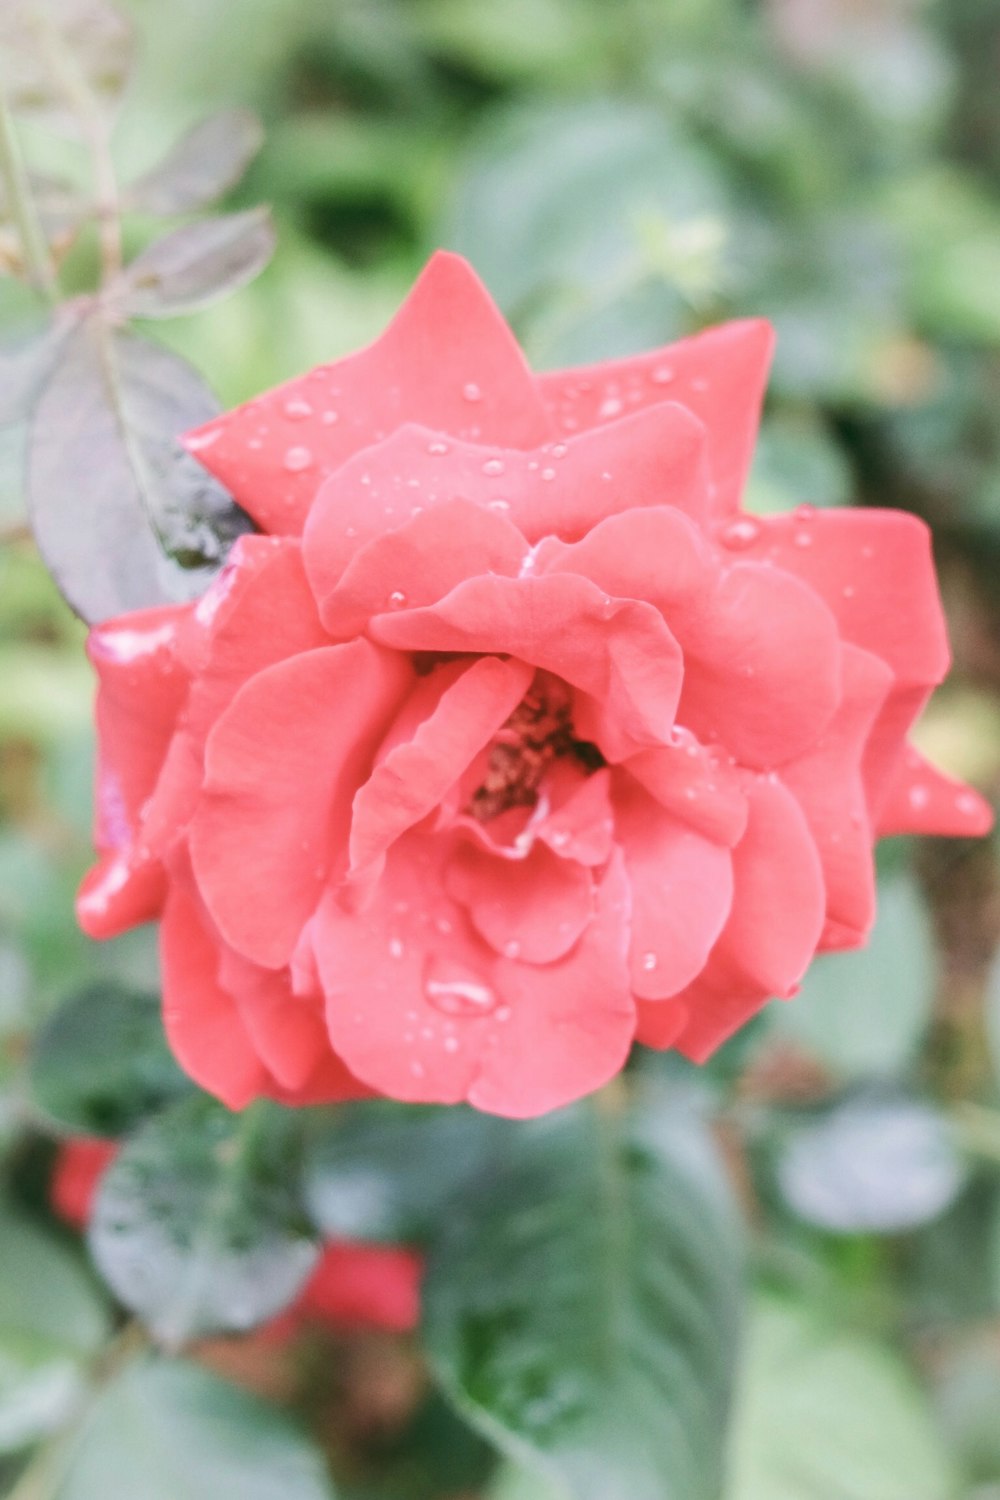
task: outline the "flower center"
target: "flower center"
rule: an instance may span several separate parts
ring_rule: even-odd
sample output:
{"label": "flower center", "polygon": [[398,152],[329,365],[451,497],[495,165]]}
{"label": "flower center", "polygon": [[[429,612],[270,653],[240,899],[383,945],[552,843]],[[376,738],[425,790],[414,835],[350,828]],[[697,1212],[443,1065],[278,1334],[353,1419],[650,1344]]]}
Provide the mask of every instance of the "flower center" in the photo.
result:
{"label": "flower center", "polygon": [[571,756],[589,773],[606,764],[596,745],[575,738],[572,721],[572,701],[570,691],[563,682],[539,672],[528,693],[496,735],[489,749],[485,777],[470,799],[468,812],[483,824],[514,808],[535,806],[548,767],[559,757]]}

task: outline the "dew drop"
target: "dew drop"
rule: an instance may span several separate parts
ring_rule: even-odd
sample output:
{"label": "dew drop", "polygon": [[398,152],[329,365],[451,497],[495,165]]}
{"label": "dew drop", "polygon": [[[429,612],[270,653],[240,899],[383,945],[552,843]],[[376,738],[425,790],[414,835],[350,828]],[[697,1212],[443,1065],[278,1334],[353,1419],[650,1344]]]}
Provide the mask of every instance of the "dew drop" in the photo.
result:
{"label": "dew drop", "polygon": [[496,477],[502,475],[505,471],[505,465],[500,459],[490,459],[485,462],[482,467],[482,472],[489,477]]}
{"label": "dew drop", "polygon": [[504,943],[502,949],[504,956],[510,959],[516,959],[519,955],[521,951],[521,943],[515,939],[510,939]]}
{"label": "dew drop", "polygon": [[289,420],[298,421],[304,420],[313,414],[313,407],[306,401],[294,398],[287,401],[284,406],[284,414]]}
{"label": "dew drop", "polygon": [[332,409],[325,409],[321,415],[321,421],[323,425],[330,426],[334,424],[338,421],[338,413]]}
{"label": "dew drop", "polygon": [[623,404],[620,398],[611,396],[605,399],[601,404],[598,411],[599,418],[610,418],[619,415],[623,408]]}
{"label": "dew drop", "polygon": [[971,816],[978,814],[979,809],[979,804],[976,798],[972,794],[965,792],[957,796],[955,805],[958,810],[964,814]]}
{"label": "dew drop", "polygon": [[812,546],[813,537],[807,532],[802,531],[795,534],[793,538],[794,545],[803,549]]}
{"label": "dew drop", "polygon": [[505,512],[511,510],[510,501],[503,498],[497,498],[489,502],[489,508],[498,512]]}
{"label": "dew drop", "polygon": [[911,787],[909,794],[909,800],[912,806],[916,809],[921,809],[926,807],[930,799],[930,794],[928,788],[921,784],[916,784]]}
{"label": "dew drop", "polygon": [[459,1050],[459,1040],[453,1035],[449,1035],[444,1038],[443,1044],[445,1051],[453,1054]]}
{"label": "dew drop", "polygon": [[392,938],[389,943],[389,952],[392,957],[397,960],[403,957],[404,953],[404,946],[401,940],[397,938]]}
{"label": "dew drop", "polygon": [[661,386],[669,384],[675,379],[675,373],[672,367],[668,365],[661,365],[656,367],[652,370],[650,378],[653,383]]}
{"label": "dew drop", "polygon": [[482,392],[479,386],[473,382],[468,382],[463,387],[462,395],[465,400],[472,403],[482,400]]}
{"label": "dew drop", "polygon": [[800,504],[794,508],[793,514],[798,520],[806,522],[811,520],[815,517],[816,511],[815,505],[807,504]]}
{"label": "dew drop", "polygon": [[445,442],[439,440],[435,440],[428,443],[427,448],[428,453],[435,456],[440,456],[449,453],[449,445]]}
{"label": "dew drop", "polygon": [[394,608],[402,608],[406,603],[406,594],[400,590],[394,590],[389,596],[389,604]]}
{"label": "dew drop", "polygon": [[556,472],[552,467],[542,469],[540,476],[542,480],[548,482],[554,480],[556,476]]}
{"label": "dew drop", "polygon": [[651,951],[647,951],[642,955],[641,964],[644,971],[649,972],[653,971],[657,967],[658,961],[656,953]]}
{"label": "dew drop", "polygon": [[761,533],[761,524],[750,516],[743,516],[728,523],[719,534],[719,539],[723,546],[731,550],[741,550],[751,547],[758,539]]}
{"label": "dew drop", "polygon": [[433,957],[429,962],[424,981],[424,992],[429,1003],[443,1015],[465,1017],[487,1016],[497,1007],[497,994],[481,977],[454,961]]}
{"label": "dew drop", "polygon": [[297,446],[287,449],[284,458],[284,467],[287,472],[294,473],[301,472],[311,467],[314,461],[311,450],[305,447]]}
{"label": "dew drop", "polygon": [[425,1074],[425,1069],[423,1064],[418,1060],[413,1060],[410,1064],[410,1072],[413,1077],[417,1079],[423,1078]]}

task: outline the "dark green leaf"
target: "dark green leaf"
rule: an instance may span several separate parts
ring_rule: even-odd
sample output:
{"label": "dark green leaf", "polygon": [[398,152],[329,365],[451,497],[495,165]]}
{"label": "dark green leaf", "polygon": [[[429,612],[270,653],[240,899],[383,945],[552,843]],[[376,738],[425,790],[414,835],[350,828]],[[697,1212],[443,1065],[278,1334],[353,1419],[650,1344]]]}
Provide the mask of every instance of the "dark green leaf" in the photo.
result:
{"label": "dark green leaf", "polygon": [[250,525],[220,486],[180,446],[177,436],[215,415],[218,406],[190,365],[157,345],[124,332],[113,332],[97,316],[88,320],[66,341],[58,367],[35,410],[29,450],[29,495],[38,545],[65,598],[87,621],[100,620],[129,609],[188,598],[203,590],[236,535]]}
{"label": "dark green leaf", "polygon": [[59,1424],[78,1397],[83,1384],[87,1362],[97,1353],[109,1332],[108,1311],[83,1267],[63,1246],[4,1205],[0,1209],[0,1452],[20,1447]]}
{"label": "dark green leaf", "polygon": [[843,1331],[813,1311],[773,1300],[765,1301],[752,1321],[735,1424],[730,1477],[725,1500],[910,1500],[954,1500],[956,1479],[928,1409],[909,1371],[895,1355],[868,1339]]}
{"label": "dark green leaf", "polygon": [[69,1457],[66,1473],[55,1494],[55,1500],[231,1500],[334,1500],[334,1492],[318,1451],[286,1416],[243,1391],[186,1362],[149,1357],[126,1368],[102,1394]]}
{"label": "dark green leaf", "polygon": [[66,134],[84,135],[88,126],[73,95],[77,87],[89,94],[100,108],[111,111],[117,103],[128,79],[133,53],[133,33],[128,19],[108,0],[5,0],[0,15],[0,82],[12,108]]}
{"label": "dark green leaf", "polygon": [[146,1124],[126,1145],[102,1180],[89,1228],[89,1241],[96,1262],[119,1299],[143,1318],[157,1336],[172,1347],[211,1330],[251,1328],[283,1308],[294,1298],[315,1264],[319,1250],[305,1222],[299,1199],[299,1150],[296,1117],[273,1106],[259,1104],[239,1117],[201,1097],[180,1102]]}
{"label": "dark green leaf", "polygon": [[944,1118],[932,1105],[914,1098],[865,1092],[835,1105],[819,1119],[791,1131],[778,1161],[778,1181],[787,1202],[801,1217],[828,1230],[847,1233],[862,1232],[891,1233],[910,1229],[936,1218],[956,1199],[965,1179],[964,1167]]}
{"label": "dark green leaf", "polygon": [[130,263],[109,295],[128,317],[161,318],[190,313],[239,288],[258,274],[270,260],[275,244],[275,230],[267,210],[255,209],[240,213],[220,216],[183,226],[155,242]]}
{"label": "dark green leaf", "polygon": [[128,187],[124,195],[127,206],[134,211],[163,216],[193,212],[214,202],[238,182],[261,147],[263,132],[259,119],[252,111],[235,108],[221,111],[198,123],[178,141],[163,160]]}
{"label": "dark green leaf", "polygon": [[131,991],[116,982],[93,983],[74,993],[57,1009],[34,1039],[30,1067],[31,1086],[35,1099],[44,1111],[70,1130],[95,1135],[120,1136],[168,1101],[191,1088],[175,1062],[164,1039],[158,996]]}
{"label": "dark green leaf", "polygon": [[438,1108],[423,1106],[409,1107],[379,1100],[337,1107],[322,1118],[310,1137],[306,1165],[306,1197],[313,1219],[327,1236],[393,1242],[420,1241],[433,1231],[450,1200],[474,1177],[482,1181],[496,1154],[513,1133],[507,1123],[460,1105]]}
{"label": "dark green leaf", "polygon": [[465,1415],[502,1448],[548,1474],[562,1496],[589,1500],[716,1500],[737,1333],[740,1268],[739,1238],[706,1133],[691,1111],[670,1104],[652,1087],[625,1117],[593,1105],[576,1107],[523,1127],[503,1173],[451,1210],[432,1252],[426,1290],[426,1344],[439,1379]]}

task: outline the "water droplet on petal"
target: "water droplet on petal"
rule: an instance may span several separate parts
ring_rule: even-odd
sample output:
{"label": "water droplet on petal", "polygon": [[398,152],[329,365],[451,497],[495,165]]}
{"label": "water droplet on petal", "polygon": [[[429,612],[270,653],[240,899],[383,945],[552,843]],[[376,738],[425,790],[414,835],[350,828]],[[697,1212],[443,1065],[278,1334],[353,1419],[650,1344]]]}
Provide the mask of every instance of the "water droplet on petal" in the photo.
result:
{"label": "water droplet on petal", "polygon": [[800,504],[794,508],[793,514],[799,521],[810,521],[815,517],[816,511],[816,507],[810,504]]}
{"label": "water droplet on petal", "polygon": [[479,402],[482,398],[482,392],[479,386],[473,382],[468,382],[463,387],[462,395],[465,400],[469,402]]}
{"label": "water droplet on petal", "polygon": [[504,956],[510,959],[516,959],[519,955],[521,951],[521,943],[515,939],[510,939],[504,943],[502,949]]}
{"label": "water droplet on petal", "polygon": [[726,524],[719,534],[719,539],[723,546],[731,550],[742,550],[750,547],[759,539],[762,527],[758,521],[748,516],[742,516]]}
{"label": "water droplet on petal", "polygon": [[435,440],[428,443],[427,450],[429,454],[436,456],[440,456],[449,453],[449,445],[445,442],[439,440]]}
{"label": "water droplet on petal", "polygon": [[389,604],[394,608],[402,608],[406,603],[406,595],[403,591],[395,590],[389,596]]}
{"label": "water droplet on petal", "polygon": [[321,415],[321,422],[325,425],[329,426],[335,424],[338,420],[338,413],[332,409],[326,409]]}
{"label": "water droplet on petal", "polygon": [[919,784],[914,784],[909,791],[909,800],[912,806],[916,809],[921,809],[927,806],[930,799],[930,794],[928,789],[925,785]]}
{"label": "water droplet on petal", "polygon": [[300,421],[312,415],[314,409],[308,402],[301,399],[294,398],[287,401],[284,406],[284,414],[289,420]]}
{"label": "water droplet on petal", "polygon": [[803,531],[795,534],[793,538],[794,545],[800,548],[807,548],[812,545],[813,539],[809,533]]}
{"label": "water droplet on petal", "polygon": [[500,459],[490,459],[485,462],[482,467],[483,473],[490,477],[494,477],[502,475],[505,471],[505,465]]}
{"label": "water droplet on petal", "polygon": [[460,1017],[483,1017],[492,1013],[497,1005],[497,994],[481,977],[457,962],[443,958],[433,958],[429,961],[424,981],[424,992],[429,1003],[444,1015]]}
{"label": "water droplet on petal", "polygon": [[395,959],[399,959],[403,957],[404,951],[404,946],[401,940],[394,938],[389,941],[389,951],[391,956]]}
{"label": "water droplet on petal", "polygon": [[601,418],[609,418],[619,415],[623,408],[623,404],[621,399],[612,396],[605,399],[599,408],[598,415]]}
{"label": "water droplet on petal", "polygon": [[675,377],[675,373],[672,367],[668,365],[661,365],[654,368],[651,373],[650,378],[653,383],[659,385],[666,385],[672,382]]}
{"label": "water droplet on petal", "polygon": [[554,480],[556,472],[553,468],[549,467],[543,469],[540,476],[542,480],[548,482]]}
{"label": "water droplet on petal", "polygon": [[301,472],[311,467],[314,461],[312,451],[305,447],[297,446],[288,449],[285,454],[284,461],[284,469],[291,473]]}
{"label": "water droplet on petal", "polygon": [[644,971],[649,972],[654,971],[658,963],[658,958],[655,952],[647,951],[642,955],[641,964]]}

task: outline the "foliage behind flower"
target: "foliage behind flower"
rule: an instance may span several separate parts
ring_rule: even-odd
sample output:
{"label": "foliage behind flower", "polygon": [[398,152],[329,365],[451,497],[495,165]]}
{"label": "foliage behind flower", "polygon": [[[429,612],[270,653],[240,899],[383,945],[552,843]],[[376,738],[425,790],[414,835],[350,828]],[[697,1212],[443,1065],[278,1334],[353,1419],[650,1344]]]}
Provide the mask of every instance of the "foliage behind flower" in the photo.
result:
{"label": "foliage behind flower", "polygon": [[199,430],[188,445],[267,534],[239,539],[226,569],[200,603],[129,614],[94,630],[90,650],[101,680],[97,841],[103,858],[80,894],[80,921],[96,936],[161,916],[165,1022],[177,1056],[198,1082],[236,1108],[262,1093],[298,1103],[377,1092],[408,1101],[459,1102],[513,1117],[540,1114],[598,1088],[621,1068],[635,1039],[703,1059],[773,996],[791,997],[815,952],[861,946],[874,920],[872,841],[882,831],[983,832],[989,817],[978,797],[932,770],[906,743],[906,733],[949,665],[927,529],[911,515],[884,511],[810,512],[759,520],[739,511],[772,341],[765,323],[735,323],[638,358],[535,378],[478,280],[458,257],[436,256],[387,334],[368,350],[281,388]]}

